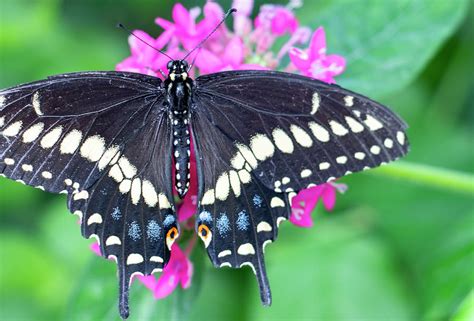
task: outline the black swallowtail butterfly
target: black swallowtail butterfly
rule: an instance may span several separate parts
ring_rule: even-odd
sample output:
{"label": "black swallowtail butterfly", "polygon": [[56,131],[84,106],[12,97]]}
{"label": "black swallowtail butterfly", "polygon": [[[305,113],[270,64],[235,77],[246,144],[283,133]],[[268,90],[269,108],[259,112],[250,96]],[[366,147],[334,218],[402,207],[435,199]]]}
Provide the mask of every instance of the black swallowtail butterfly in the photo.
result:
{"label": "black swallowtail butterfly", "polygon": [[395,160],[407,153],[406,124],[390,110],[375,101],[342,88],[298,75],[271,71],[230,71],[201,76],[193,80],[188,75],[188,62],[175,59],[168,64],[168,78],[164,81],[148,75],[123,72],[83,72],[60,75],[0,91],[0,171],[1,175],[53,193],[67,193],[69,211],[81,216],[81,228],[84,238],[97,237],[103,256],[116,258],[119,274],[119,309],[122,317],[128,317],[128,296],[129,282],[135,273],[150,274],[163,268],[169,260],[171,246],[180,234],[173,197],[173,187],[182,196],[186,194],[189,182],[189,161],[192,138],[197,161],[198,183],[198,213],[196,217],[196,230],[203,242],[215,267],[251,267],[257,278],[263,304],[270,305],[271,296],[264,263],[264,247],[276,239],[279,223],[289,217],[291,197],[299,190]]}

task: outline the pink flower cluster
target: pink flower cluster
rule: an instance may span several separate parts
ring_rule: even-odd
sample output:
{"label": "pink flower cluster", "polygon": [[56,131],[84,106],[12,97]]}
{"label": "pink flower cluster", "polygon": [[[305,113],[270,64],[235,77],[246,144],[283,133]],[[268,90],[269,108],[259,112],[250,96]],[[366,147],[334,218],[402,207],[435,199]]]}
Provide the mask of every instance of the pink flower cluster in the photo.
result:
{"label": "pink flower cluster", "polygon": [[[286,6],[267,4],[260,7],[257,17],[252,20],[253,0],[233,0],[233,7],[238,10],[233,16],[233,30],[229,30],[224,24],[197,50],[187,60],[193,64],[192,76],[228,70],[259,69],[271,69],[295,72],[330,83],[335,83],[334,77],[342,73],[345,68],[345,59],[337,55],[326,55],[325,30],[320,26],[313,34],[310,28],[301,26],[293,11],[301,2],[293,0]],[[216,2],[208,1],[203,8],[203,18],[199,20],[201,9],[196,7],[189,10],[179,3],[173,6],[172,22],[159,17],[154,22],[164,30],[156,39],[143,31],[136,30],[135,34],[153,46],[163,51],[172,58],[179,59],[198,45],[218,24],[224,15],[224,9]],[[140,281],[153,291],[156,298],[162,298],[170,294],[180,283],[182,288],[190,287],[193,267],[188,257],[194,246],[195,237],[193,237],[184,253],[176,243],[172,247],[171,258],[159,278],[152,276],[139,277]],[[335,206],[336,190],[342,191],[346,188],[341,184],[327,183],[301,191],[292,199],[292,213],[290,220],[293,224],[304,227],[309,227],[313,225],[311,214],[320,199],[329,211]],[[131,55],[116,66],[116,70],[135,72],[161,77],[169,59],[131,35],[129,39]],[[192,154],[191,171],[191,186],[185,198],[178,206],[178,218],[184,229],[193,230],[193,216],[197,211],[197,184],[195,162]],[[280,38],[287,39],[284,44],[275,54],[275,45]],[[289,55],[290,65],[282,66],[285,55]],[[309,46],[304,50],[294,46],[304,44],[309,41]],[[100,254],[100,249],[96,245],[94,250]]]}

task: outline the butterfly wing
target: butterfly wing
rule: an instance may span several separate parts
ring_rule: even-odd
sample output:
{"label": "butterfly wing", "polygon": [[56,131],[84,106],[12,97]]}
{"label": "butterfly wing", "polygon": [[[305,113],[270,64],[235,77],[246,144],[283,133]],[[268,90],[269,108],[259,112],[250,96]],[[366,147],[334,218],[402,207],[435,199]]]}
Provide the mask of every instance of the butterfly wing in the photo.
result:
{"label": "butterfly wing", "polygon": [[264,247],[276,238],[278,224],[289,216],[292,197],[301,189],[326,182],[350,173],[377,166],[402,156],[409,150],[405,135],[406,124],[387,108],[367,98],[334,85],[330,85],[298,75],[266,71],[233,71],[197,77],[193,100],[192,126],[198,158],[199,194],[199,213],[197,221],[198,232],[206,245],[211,261],[217,266],[240,267],[244,265],[251,265],[259,282],[262,302],[269,305],[271,298],[264,263]]}
{"label": "butterfly wing", "polygon": [[396,159],[406,154],[408,150],[408,144],[405,133],[407,126],[398,116],[384,106],[368,98],[339,87],[298,75],[268,71],[236,71],[198,77],[195,98],[198,104],[197,112],[203,114],[237,147],[233,156],[242,155],[262,183],[268,187],[277,191],[296,191],[307,187],[311,184],[320,184],[351,173],[378,166]]}
{"label": "butterfly wing", "polygon": [[128,315],[128,288],[132,275],[136,273],[149,274],[164,267],[169,259],[171,244],[178,235],[178,227],[173,204],[171,170],[171,124],[162,107],[164,96],[159,78],[129,73],[109,72],[63,74],[45,80],[0,91],[0,172],[5,176],[54,193],[64,192],[68,194],[68,208],[81,217],[81,228],[83,236],[87,238],[94,237],[98,239],[103,256],[116,259],[118,264],[120,281],[120,309],[122,317]]}

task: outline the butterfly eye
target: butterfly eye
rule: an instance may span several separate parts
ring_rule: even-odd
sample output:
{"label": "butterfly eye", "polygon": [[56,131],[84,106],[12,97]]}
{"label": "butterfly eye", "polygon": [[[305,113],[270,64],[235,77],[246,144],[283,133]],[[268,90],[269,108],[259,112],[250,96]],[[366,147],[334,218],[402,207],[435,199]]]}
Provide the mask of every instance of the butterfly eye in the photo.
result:
{"label": "butterfly eye", "polygon": [[198,234],[204,243],[206,248],[208,247],[212,238],[212,233],[209,228],[209,227],[203,224],[200,224],[198,228]]}
{"label": "butterfly eye", "polygon": [[170,251],[173,244],[179,235],[178,231],[176,227],[172,227],[167,233],[166,240],[167,246]]}
{"label": "butterfly eye", "polygon": [[167,65],[167,69],[170,70],[171,69],[173,65],[173,61],[169,61]]}
{"label": "butterfly eye", "polygon": [[188,62],[184,60],[182,62],[182,66],[184,70],[187,70],[189,66]]}

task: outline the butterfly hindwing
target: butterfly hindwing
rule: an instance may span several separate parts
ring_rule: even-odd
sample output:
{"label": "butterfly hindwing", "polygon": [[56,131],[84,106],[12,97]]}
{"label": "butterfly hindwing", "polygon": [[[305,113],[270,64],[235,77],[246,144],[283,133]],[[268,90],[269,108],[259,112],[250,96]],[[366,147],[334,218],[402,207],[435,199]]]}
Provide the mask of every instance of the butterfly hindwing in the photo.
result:
{"label": "butterfly hindwing", "polygon": [[290,192],[300,190],[314,184],[320,184],[351,173],[378,166],[403,156],[408,151],[408,143],[405,136],[406,125],[399,117],[385,107],[363,96],[354,93],[335,85],[329,85],[313,79],[292,74],[267,71],[233,71],[197,77],[194,98],[196,112],[206,116],[209,120],[227,139],[227,144],[234,144],[234,153],[230,161],[239,159],[241,155],[248,162],[258,179],[266,186],[277,191]]}
{"label": "butterfly hindwing", "polygon": [[0,126],[0,171],[3,175],[54,193],[63,192],[68,193],[68,206],[71,212],[80,216],[82,235],[87,238],[94,237],[98,240],[102,255],[117,260],[120,282],[120,309],[122,316],[128,315],[128,289],[131,278],[135,273],[148,274],[161,270],[169,260],[171,245],[179,234],[173,201],[171,172],[172,138],[170,119],[163,110],[164,95],[160,79],[137,74],[113,72],[94,72],[61,75],[42,81],[15,87],[1,91]]}
{"label": "butterfly hindwing", "polygon": [[198,213],[196,220],[196,231],[204,242],[211,260],[216,267],[230,267],[237,268],[249,266],[255,274],[259,284],[262,302],[268,306],[271,302],[271,295],[265,268],[264,255],[265,247],[276,239],[279,225],[282,221],[287,219],[290,213],[288,196],[274,191],[266,187],[257,179],[252,171],[245,168],[246,163],[241,170],[234,169],[229,161],[234,151],[232,145],[227,144],[227,139],[219,136],[219,130],[210,123],[205,116],[196,114],[193,119],[192,125],[196,147],[197,160],[199,182]]}

